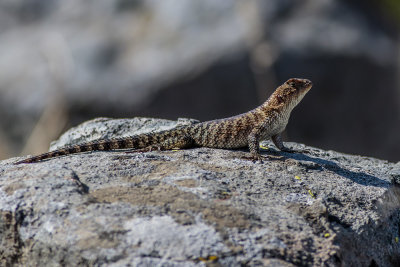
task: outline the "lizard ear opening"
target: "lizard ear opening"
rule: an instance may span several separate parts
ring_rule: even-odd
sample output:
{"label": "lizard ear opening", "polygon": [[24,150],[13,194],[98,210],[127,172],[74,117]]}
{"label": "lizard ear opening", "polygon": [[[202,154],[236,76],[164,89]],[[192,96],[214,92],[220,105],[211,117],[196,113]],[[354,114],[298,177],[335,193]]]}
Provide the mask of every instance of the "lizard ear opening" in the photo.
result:
{"label": "lizard ear opening", "polygon": [[280,104],[284,102],[283,98],[281,97],[283,96],[277,95],[276,97],[278,104]]}

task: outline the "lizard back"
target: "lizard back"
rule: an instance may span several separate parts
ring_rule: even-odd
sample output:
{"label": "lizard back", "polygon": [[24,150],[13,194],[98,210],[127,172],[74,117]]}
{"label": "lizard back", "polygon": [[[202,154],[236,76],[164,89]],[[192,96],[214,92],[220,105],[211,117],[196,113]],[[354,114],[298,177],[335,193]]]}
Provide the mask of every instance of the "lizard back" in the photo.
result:
{"label": "lizard back", "polygon": [[216,148],[224,148],[229,149],[234,148],[249,147],[251,154],[255,159],[260,159],[260,154],[258,150],[260,140],[271,138],[274,143],[279,149],[289,151],[283,144],[279,135],[286,127],[291,112],[304,96],[311,89],[312,85],[310,80],[292,78],[287,81],[276,89],[272,95],[260,106],[248,112],[232,117],[184,126],[169,130],[136,135],[128,137],[121,138],[97,140],[92,142],[70,146],[25,159],[17,162],[16,164],[37,162],[42,160],[70,154],[92,151],[102,151],[124,149],[144,149],[148,150],[157,149],[163,150],[175,148],[187,148],[197,146]]}

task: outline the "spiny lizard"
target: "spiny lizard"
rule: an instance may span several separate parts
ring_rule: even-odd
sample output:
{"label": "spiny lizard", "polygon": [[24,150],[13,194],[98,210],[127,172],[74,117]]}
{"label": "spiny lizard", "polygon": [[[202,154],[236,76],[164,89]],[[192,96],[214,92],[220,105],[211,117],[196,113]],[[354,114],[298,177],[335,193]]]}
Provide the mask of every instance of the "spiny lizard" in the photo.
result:
{"label": "spiny lizard", "polygon": [[248,112],[236,116],[178,127],[170,130],[134,135],[129,137],[110,139],[103,139],[76,145],[70,146],[25,159],[17,162],[16,164],[27,163],[32,163],[51,158],[78,153],[90,151],[103,151],[123,149],[137,149],[137,151],[150,151],[154,149],[165,150],[176,148],[204,147],[230,149],[248,147],[250,151],[250,158],[257,160],[261,160],[261,156],[259,150],[259,141],[271,138],[273,142],[280,150],[290,152],[292,151],[283,145],[280,135],[287,125],[292,109],[301,101],[304,96],[312,87],[312,82],[306,79],[291,78],[276,89],[274,93],[260,106]]}

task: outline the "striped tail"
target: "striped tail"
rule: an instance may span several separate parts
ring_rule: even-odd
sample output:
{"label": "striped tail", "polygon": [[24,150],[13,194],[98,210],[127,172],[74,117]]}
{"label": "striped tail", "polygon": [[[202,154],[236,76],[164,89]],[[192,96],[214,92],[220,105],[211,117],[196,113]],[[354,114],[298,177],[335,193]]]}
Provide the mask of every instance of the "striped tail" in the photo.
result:
{"label": "striped tail", "polygon": [[96,140],[91,142],[69,146],[53,151],[45,153],[22,160],[15,163],[15,164],[30,163],[35,163],[43,160],[57,157],[67,155],[85,152],[94,151],[105,151],[123,149],[135,149],[144,148],[148,146],[156,144],[163,141],[169,135],[169,131],[165,131],[158,133],[152,133],[142,134],[134,136],[122,138]]}

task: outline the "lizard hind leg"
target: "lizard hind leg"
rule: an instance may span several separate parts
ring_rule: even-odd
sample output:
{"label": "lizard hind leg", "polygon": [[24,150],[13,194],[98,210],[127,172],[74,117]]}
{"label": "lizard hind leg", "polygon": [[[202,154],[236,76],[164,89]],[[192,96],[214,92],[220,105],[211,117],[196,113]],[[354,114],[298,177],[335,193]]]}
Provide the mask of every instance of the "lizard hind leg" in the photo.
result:
{"label": "lizard hind leg", "polygon": [[127,153],[147,152],[156,150],[161,151],[175,149],[180,149],[189,148],[194,146],[194,141],[190,136],[186,135],[182,136],[168,138],[162,142],[155,144],[150,145],[146,147],[138,149],[135,149],[131,151],[127,151],[126,153]]}

